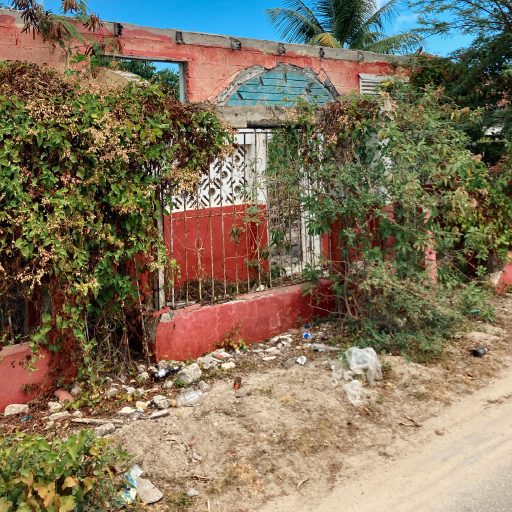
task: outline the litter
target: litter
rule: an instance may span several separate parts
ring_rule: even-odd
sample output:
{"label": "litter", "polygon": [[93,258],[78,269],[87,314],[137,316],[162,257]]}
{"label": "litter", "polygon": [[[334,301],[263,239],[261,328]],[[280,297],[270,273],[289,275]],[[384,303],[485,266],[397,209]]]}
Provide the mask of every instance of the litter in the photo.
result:
{"label": "litter", "polygon": [[373,348],[369,347],[362,349],[355,347],[351,347],[344,353],[343,358],[351,372],[355,375],[365,375],[370,385],[374,384],[375,380],[382,380],[382,373],[381,364],[375,351]]}
{"label": "litter", "polygon": [[358,407],[362,405],[364,397],[367,395],[359,380],[353,380],[343,385],[343,388],[345,392],[350,403],[356,407]]}
{"label": "litter", "polygon": [[486,354],[488,353],[488,349],[484,347],[478,347],[471,350],[471,354],[475,357],[482,357]]}
{"label": "litter", "polygon": [[296,363],[302,366],[305,366],[307,362],[307,358],[303,355],[301,356],[300,356],[296,359]]}

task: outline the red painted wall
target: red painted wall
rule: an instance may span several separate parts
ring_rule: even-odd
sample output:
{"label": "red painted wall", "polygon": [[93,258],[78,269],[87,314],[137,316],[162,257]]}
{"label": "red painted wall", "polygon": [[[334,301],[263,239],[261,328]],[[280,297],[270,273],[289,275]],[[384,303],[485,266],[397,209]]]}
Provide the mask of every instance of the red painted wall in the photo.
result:
{"label": "red painted wall", "polygon": [[[359,89],[359,73],[389,74],[396,72],[396,67],[383,57],[381,62],[375,54],[370,61],[345,60],[330,57],[330,53],[337,50],[325,49],[326,57],[311,56],[311,48],[288,44],[285,55],[279,55],[276,42],[269,50],[271,43],[252,40],[242,40],[242,50],[234,50],[226,46],[226,38],[196,34],[184,33],[185,44],[176,44],[175,39],[175,31],[171,31],[125,25],[120,40],[123,56],[142,57],[154,60],[169,60],[186,63],[186,77],[187,97],[191,102],[213,100],[227,87],[240,72],[253,66],[272,68],[280,63],[310,68],[315,71],[321,81],[330,80],[339,93],[344,93]],[[52,48],[37,34],[34,38],[31,33],[21,33],[21,23],[12,12],[0,9],[0,60],[24,60],[63,69],[65,64],[61,50]],[[112,24],[105,24],[101,34],[111,39],[113,32]],[[92,36],[85,29],[81,28],[87,38]],[[355,59],[353,51],[350,58]],[[202,39],[208,42],[202,44]]]}

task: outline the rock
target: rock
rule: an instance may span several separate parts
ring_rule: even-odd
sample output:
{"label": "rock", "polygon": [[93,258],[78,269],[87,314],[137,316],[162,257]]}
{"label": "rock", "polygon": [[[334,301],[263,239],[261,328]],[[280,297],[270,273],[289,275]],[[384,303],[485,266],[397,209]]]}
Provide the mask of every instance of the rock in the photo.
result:
{"label": "rock", "polygon": [[200,495],[199,491],[194,488],[192,488],[187,492],[187,496],[190,497],[198,497]]}
{"label": "rock", "polygon": [[54,395],[60,402],[73,401],[74,399],[73,395],[71,394],[67,391],[63,389],[57,389],[54,393]]}
{"label": "rock", "polygon": [[115,425],[112,423],[106,423],[95,428],[95,430],[96,434],[100,437],[114,433],[116,429]]}
{"label": "rock", "polygon": [[302,366],[306,365],[307,361],[307,358],[303,355],[301,356],[300,356],[296,359],[296,363]]}
{"label": "rock", "polygon": [[208,354],[208,355],[201,357],[197,359],[197,363],[206,370],[213,368],[217,366],[221,363],[221,361],[216,359],[212,356]]}
{"label": "rock", "polygon": [[51,422],[60,421],[70,417],[71,416],[69,412],[67,411],[62,411],[64,412],[59,412],[52,414],[48,417],[48,421],[53,421]]}
{"label": "rock", "polygon": [[136,413],[136,409],[127,406],[127,407],[122,408],[118,413],[119,415],[128,416],[133,414]]}
{"label": "rock", "polygon": [[75,384],[72,388],[70,392],[73,397],[76,397],[82,394],[82,388],[79,384]]}
{"label": "rock", "polygon": [[203,460],[203,458],[199,453],[195,452],[193,452],[192,455],[192,459],[199,462]]}
{"label": "rock", "polygon": [[293,357],[288,359],[284,362],[283,366],[285,369],[289,369],[293,367],[297,362],[295,357]]}
{"label": "rock", "polygon": [[236,366],[234,362],[226,362],[221,365],[221,368],[226,371],[229,370],[234,369]]}
{"label": "rock", "polygon": [[146,370],[138,375],[138,379],[143,382],[145,382],[149,380],[150,378],[150,376],[148,372]]}
{"label": "rock", "polygon": [[166,397],[161,395],[157,395],[153,397],[153,403],[157,408],[162,410],[164,409],[168,409],[171,405],[171,400]]}
{"label": "rock", "polygon": [[168,390],[173,388],[174,384],[175,383],[171,380],[167,380],[169,381],[165,381],[162,386],[162,389]]}
{"label": "rock", "polygon": [[77,410],[72,413],[72,417],[76,418],[80,418],[83,417],[83,413],[81,411]]}
{"label": "rock", "polygon": [[171,411],[168,409],[164,410],[163,410],[152,413],[149,417],[149,419],[156,419],[164,417],[169,416]]}
{"label": "rock", "polygon": [[186,385],[189,385],[199,380],[202,376],[202,372],[197,362],[185,367],[181,370],[177,374],[176,378]]}
{"label": "rock", "polygon": [[57,413],[61,411],[63,407],[63,406],[61,403],[57,402],[49,402],[48,404],[49,412],[53,414],[53,413]]}
{"label": "rock", "polygon": [[159,489],[154,486],[152,482],[146,479],[140,477],[136,477],[137,489],[138,495],[141,501],[146,504],[151,504],[155,503],[159,501],[163,498],[163,493]]}
{"label": "rock", "polygon": [[262,360],[267,362],[270,361],[277,359],[277,356],[266,356],[268,357],[263,357]]}
{"label": "rock", "polygon": [[110,399],[115,397],[115,396],[119,394],[119,389],[115,387],[111,387],[106,391],[105,396]]}
{"label": "rock", "polygon": [[148,408],[150,402],[138,401],[135,403],[135,408],[139,411],[145,412],[144,411]]}
{"label": "rock", "polygon": [[11,404],[6,407],[6,408],[4,412],[4,416],[11,416],[24,414],[28,414],[29,412],[29,406],[26,404]]}
{"label": "rock", "polygon": [[127,387],[125,388],[126,394],[130,395],[134,395],[135,394],[137,390],[133,387]]}
{"label": "rock", "polygon": [[275,347],[272,347],[265,349],[265,352],[270,353],[274,353],[279,351],[279,348]]}
{"label": "rock", "polygon": [[211,386],[207,383],[204,381],[199,381],[197,384],[198,388],[204,393],[205,393],[210,390]]}

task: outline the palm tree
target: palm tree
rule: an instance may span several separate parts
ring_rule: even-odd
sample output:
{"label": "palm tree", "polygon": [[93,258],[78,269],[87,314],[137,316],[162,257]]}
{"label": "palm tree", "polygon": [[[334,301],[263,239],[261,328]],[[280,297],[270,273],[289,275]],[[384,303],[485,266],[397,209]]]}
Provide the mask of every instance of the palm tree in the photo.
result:
{"label": "palm tree", "polygon": [[284,7],[267,9],[266,13],[270,22],[284,38],[290,42],[294,42],[331,47],[358,49],[383,53],[397,53],[411,51],[419,44],[419,37],[412,33],[402,33],[392,36],[385,36],[384,31],[384,24],[397,15],[397,4],[399,0],[390,0],[378,9],[376,0],[314,0],[310,8],[303,0],[284,0]]}

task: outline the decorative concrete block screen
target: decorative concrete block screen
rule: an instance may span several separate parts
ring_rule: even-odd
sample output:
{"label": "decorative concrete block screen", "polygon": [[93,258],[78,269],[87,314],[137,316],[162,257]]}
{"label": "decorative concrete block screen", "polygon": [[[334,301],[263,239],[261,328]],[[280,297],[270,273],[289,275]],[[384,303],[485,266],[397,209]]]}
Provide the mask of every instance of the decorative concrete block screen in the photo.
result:
{"label": "decorative concrete block screen", "polygon": [[272,135],[271,131],[262,129],[247,129],[238,131],[236,151],[223,161],[216,162],[202,179],[195,194],[184,194],[170,198],[167,213],[164,218],[164,235],[170,257],[176,260],[177,271],[166,274],[165,282],[167,306],[181,307],[197,302],[214,302],[247,292],[261,290],[299,281],[306,265],[317,266],[321,264],[322,256],[328,249],[326,242],[307,233],[305,217],[298,201],[289,191],[277,186],[266,174],[268,142]]}

